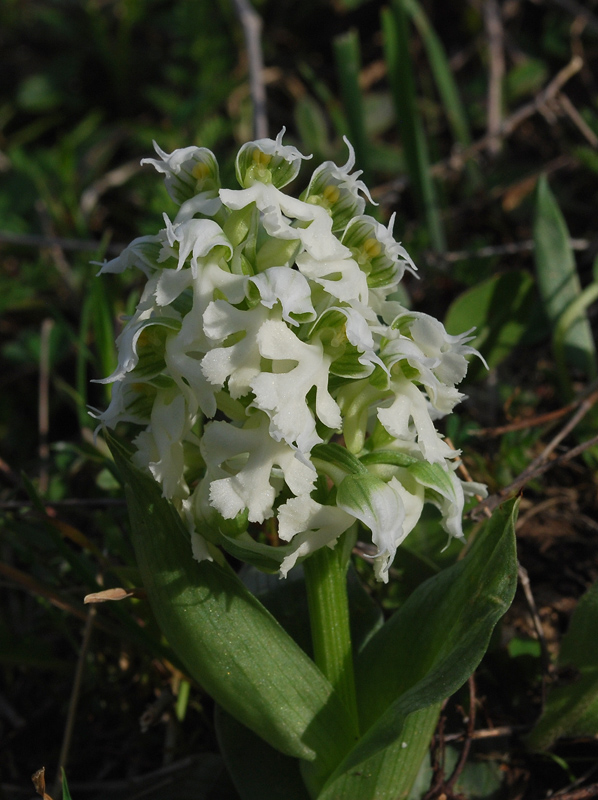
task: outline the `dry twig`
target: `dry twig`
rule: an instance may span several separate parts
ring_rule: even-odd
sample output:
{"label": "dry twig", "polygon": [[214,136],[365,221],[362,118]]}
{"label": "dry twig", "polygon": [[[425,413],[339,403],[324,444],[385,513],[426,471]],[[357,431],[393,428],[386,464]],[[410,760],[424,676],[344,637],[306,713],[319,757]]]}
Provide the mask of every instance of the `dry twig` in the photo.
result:
{"label": "dry twig", "polygon": [[266,109],[266,95],[263,74],[264,69],[261,42],[262,21],[260,17],[247,0],[233,0],[243,30],[249,65],[250,90],[253,104],[253,120],[254,138],[259,139],[268,137],[268,125]]}
{"label": "dry twig", "polygon": [[[18,234],[7,231],[0,231],[0,243],[10,244],[19,246],[41,248],[57,248],[67,251],[83,251],[97,253],[102,247],[102,243],[94,240],[83,240],[73,239],[51,236],[28,234]],[[126,246],[123,244],[113,243],[108,245],[105,249],[105,254],[118,256]]]}
{"label": "dry twig", "polygon": [[96,607],[91,605],[86,620],[72,687],[67,716],[59,758],[58,768],[53,787],[53,793],[58,794],[61,784],[61,770],[67,765],[76,718],[76,713],[80,695],[84,670],[90,643],[95,618],[97,611]]}
{"label": "dry twig", "polygon": [[475,726],[476,712],[476,695],[475,678],[473,674],[468,678],[469,694],[469,702],[470,706],[464,743],[459,759],[451,775],[444,785],[445,792],[452,796],[455,784],[460,776],[466,764],[469,754]]}
{"label": "dry twig", "polygon": [[48,470],[50,453],[48,440],[49,430],[49,397],[50,375],[50,339],[54,324],[54,319],[47,318],[42,322],[40,337],[39,378],[38,405],[38,434],[39,438],[38,453],[40,461],[39,492],[43,495],[47,491],[49,480]]}
{"label": "dry twig", "polygon": [[[503,139],[507,137],[524,121],[544,107],[555,98],[561,89],[583,66],[583,59],[576,54],[567,65],[561,69],[553,79],[528,103],[522,106],[502,122],[499,129],[494,133],[492,138],[497,138]],[[430,169],[433,175],[443,175],[447,170],[461,170],[468,159],[474,156],[488,146],[491,137],[487,134],[475,142],[471,146],[453,154],[446,160],[437,163]]]}
{"label": "dry twig", "polygon": [[471,518],[480,519],[488,510],[492,511],[508,497],[519,491],[531,480],[539,476],[556,465],[566,463],[594,445],[598,443],[597,435],[549,461],[550,456],[563,439],[572,431],[598,400],[598,391],[594,390],[582,400],[577,411],[566,424],[544,449],[512,483],[497,493],[488,497],[474,508],[471,513]]}
{"label": "dry twig", "polygon": [[487,100],[487,148],[491,155],[495,155],[499,152],[501,143],[500,138],[502,123],[502,86],[505,70],[504,47],[504,34],[499,3],[495,0],[486,0],[483,4],[483,17],[487,36],[489,56],[489,82]]}

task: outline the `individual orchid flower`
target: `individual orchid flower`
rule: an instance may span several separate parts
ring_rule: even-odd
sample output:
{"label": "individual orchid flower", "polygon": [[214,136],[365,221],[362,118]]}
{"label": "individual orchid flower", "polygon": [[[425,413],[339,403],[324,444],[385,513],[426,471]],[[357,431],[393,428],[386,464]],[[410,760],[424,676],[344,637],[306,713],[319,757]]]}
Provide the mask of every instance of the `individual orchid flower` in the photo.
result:
{"label": "individual orchid flower", "polygon": [[271,267],[258,275],[249,279],[249,285],[253,284],[256,288],[262,304],[267,308],[272,309],[276,303],[280,303],[282,311],[282,319],[291,326],[296,327],[301,322],[311,321],[317,316],[312,303],[311,288],[307,280],[300,272],[284,266],[277,267]]}
{"label": "individual orchid flower", "polygon": [[238,182],[242,187],[247,188],[258,182],[264,184],[271,184],[279,189],[285,186],[297,177],[300,169],[301,161],[313,157],[302,155],[297,148],[287,145],[283,145],[281,141],[287,128],[283,127],[275,140],[265,138],[244,144],[240,149],[236,159],[236,174]]}
{"label": "individual orchid flower", "polygon": [[298,255],[296,259],[297,266],[303,275],[323,287],[326,292],[338,300],[346,302],[356,301],[367,302],[368,289],[365,276],[347,250],[343,259],[313,258],[307,251]]}
{"label": "individual orchid flower", "polygon": [[98,275],[109,273],[121,273],[132,267],[140,268],[148,278],[159,268],[160,257],[167,234],[163,231],[158,234],[140,237],[135,239],[116,257],[109,261],[92,263],[101,266]]}
{"label": "individual orchid flower", "polygon": [[[228,250],[229,259],[232,254],[233,248],[218,224],[212,220],[198,219],[192,219],[174,224],[169,219],[164,213],[168,243],[172,249],[172,255],[178,258],[177,270],[181,269],[191,254],[191,268],[193,276],[197,275],[198,263],[198,258],[206,256],[213,248],[220,247]],[[175,244],[178,245],[178,253],[175,249]]]}
{"label": "individual orchid flower", "polygon": [[250,418],[250,427],[240,429],[226,422],[212,422],[207,425],[202,440],[201,448],[209,473],[216,467],[222,468],[227,463],[229,477],[221,477],[211,481],[209,490],[210,502],[226,520],[233,518],[244,509],[248,509],[250,521],[260,523],[272,515],[273,505],[277,493],[273,481],[273,466],[280,468],[284,480],[290,490],[297,495],[310,495],[316,476],[315,471],[298,459],[293,449],[283,442],[276,441],[268,435],[268,418],[261,414],[256,418]]}
{"label": "individual orchid flower", "polygon": [[366,184],[359,178],[363,171],[351,173],[355,163],[355,152],[347,137],[342,137],[349,150],[349,157],[344,166],[340,167],[330,161],[324,163],[314,171],[307,189],[302,195],[302,199],[311,204],[316,204],[327,210],[333,221],[333,231],[337,233],[344,230],[351,219],[362,214],[365,208],[365,200],[360,194],[365,195],[370,203],[374,204]]}
{"label": "individual orchid flower", "polygon": [[169,499],[188,496],[188,489],[183,480],[184,464],[184,450],[183,441],[190,429],[190,421],[187,414],[184,397],[169,390],[158,390],[152,411],[150,425],[147,430],[140,433],[136,440],[137,451],[133,458],[134,463],[147,465],[154,478],[163,487],[163,496]]}
{"label": "individual orchid flower", "polygon": [[398,377],[391,380],[391,388],[394,394],[393,401],[389,407],[379,407],[377,414],[379,421],[391,436],[399,440],[410,439],[414,430],[424,458],[431,463],[444,463],[445,459],[454,457],[458,454],[444,441],[436,430],[428,409],[426,398],[418,387],[404,377]]}
{"label": "individual orchid flower", "polygon": [[[281,321],[269,320],[258,331],[257,340],[261,357],[273,360],[274,365],[293,363],[293,367],[280,372],[261,372],[251,381],[251,388],[255,396],[254,405],[269,414],[271,419],[270,434],[276,439],[283,439],[290,444],[295,444],[301,452],[307,455],[313,446],[322,440],[316,431],[316,418],[330,429],[340,429],[342,422],[339,407],[328,391],[328,380],[330,359],[324,352],[320,342],[304,343]],[[315,387],[315,415],[307,404],[306,396]]]}
{"label": "individual orchid flower", "polygon": [[394,240],[392,233],[396,214],[392,214],[388,227],[384,227],[373,218],[366,215],[354,217],[347,226],[342,238],[342,242],[351,249],[354,258],[367,277],[367,283],[369,287],[393,290],[402,278],[406,269],[413,274],[417,273],[417,268],[403,246]]}
{"label": "individual orchid flower", "polygon": [[220,185],[218,163],[213,153],[206,148],[192,146],[176,150],[169,154],[162,150],[154,140],[154,149],[161,159],[146,158],[141,160],[141,164],[152,164],[157,171],[165,175],[165,183],[168,193],[172,199],[180,205],[206,191],[216,193]]}
{"label": "individual orchid flower", "polygon": [[221,387],[228,381],[227,388],[231,398],[237,399],[247,394],[251,389],[251,382],[261,371],[261,355],[257,339],[258,332],[270,317],[267,307],[260,305],[248,311],[239,310],[224,300],[216,300],[209,305],[204,315],[204,331],[212,341],[214,346],[206,354],[201,363],[202,371],[209,382],[217,387]]}
{"label": "individual orchid flower", "polygon": [[388,582],[388,569],[394,558],[397,548],[409,531],[404,528],[406,512],[397,480],[393,478],[388,483],[370,474],[348,475],[337,488],[337,506],[360,521],[371,531],[373,542],[379,550],[374,557],[376,565],[376,578]]}
{"label": "individual orchid flower", "polygon": [[356,517],[337,506],[322,505],[308,496],[301,496],[290,499],[278,508],[279,527],[277,532],[281,540],[293,543],[293,551],[281,562],[280,573],[281,577],[286,577],[289,571],[298,561],[323,546],[334,546],[341,534],[354,524]]}

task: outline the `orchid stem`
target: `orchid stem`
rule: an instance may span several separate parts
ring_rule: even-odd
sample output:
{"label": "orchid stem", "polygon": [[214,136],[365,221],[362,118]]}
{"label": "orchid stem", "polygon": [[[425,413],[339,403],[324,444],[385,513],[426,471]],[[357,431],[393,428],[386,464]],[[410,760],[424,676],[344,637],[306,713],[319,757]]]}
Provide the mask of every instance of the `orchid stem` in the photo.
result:
{"label": "orchid stem", "polygon": [[337,691],[345,706],[353,725],[355,736],[359,738],[359,727],[349,620],[346,565],[343,555],[343,548],[340,543],[333,549],[324,547],[314,552],[304,563],[304,570],[306,585],[315,663]]}

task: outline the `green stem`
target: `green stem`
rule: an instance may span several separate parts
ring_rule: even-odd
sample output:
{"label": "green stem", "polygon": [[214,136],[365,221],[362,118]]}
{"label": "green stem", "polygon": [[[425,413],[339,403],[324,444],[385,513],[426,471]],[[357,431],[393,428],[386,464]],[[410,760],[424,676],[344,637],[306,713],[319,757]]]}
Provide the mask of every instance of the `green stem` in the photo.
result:
{"label": "green stem", "polygon": [[346,565],[343,553],[342,541],[333,549],[323,547],[314,552],[304,563],[306,585],[315,663],[337,691],[343,702],[353,723],[354,735],[359,738],[359,728],[350,631],[346,573]]}

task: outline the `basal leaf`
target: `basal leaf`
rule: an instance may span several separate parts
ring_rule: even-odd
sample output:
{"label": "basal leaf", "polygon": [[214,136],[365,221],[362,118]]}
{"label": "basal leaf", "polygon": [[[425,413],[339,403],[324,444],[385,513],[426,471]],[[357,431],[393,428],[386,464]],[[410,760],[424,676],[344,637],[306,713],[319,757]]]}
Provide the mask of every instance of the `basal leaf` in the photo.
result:
{"label": "basal leaf", "polygon": [[186,532],[179,516],[168,501],[162,498],[160,489],[154,481],[131,464],[125,451],[113,438],[110,445],[126,485],[133,540],[141,574],[155,615],[164,634],[191,674],[220,705],[275,748],[288,755],[313,761],[317,773],[328,774],[351,745],[345,711],[329,683],[314,664],[224,562],[194,561]]}
{"label": "basal leaf", "polygon": [[465,558],[422,584],[383,627],[373,636],[358,658],[356,665],[357,692],[360,703],[361,728],[366,732],[326,784],[326,791],[343,775],[360,770],[363,763],[395,743],[402,736],[408,715],[438,703],[458,689],[478,665],[487,647],[494,626],[510,605],[516,588],[517,574],[514,528],[517,504],[516,499],[502,506],[479,532]]}
{"label": "basal leaf", "polygon": [[367,759],[356,769],[350,769],[328,784],[318,800],[394,800],[402,800],[407,797],[416,779],[423,760],[428,751],[431,739],[436,726],[440,710],[440,703],[411,713],[406,719],[400,736],[388,747]]}

